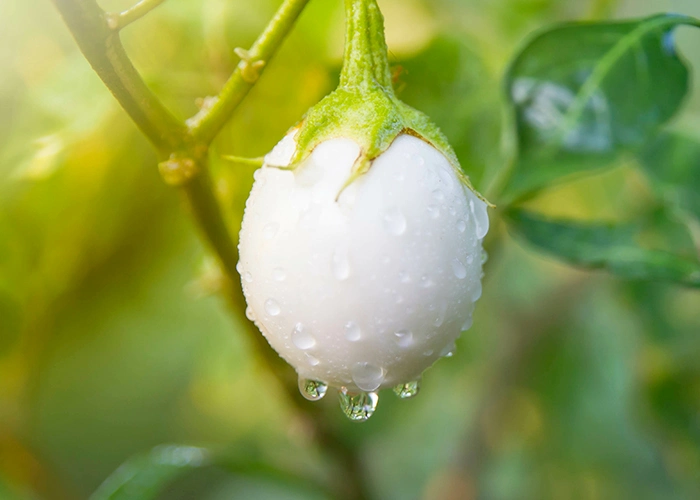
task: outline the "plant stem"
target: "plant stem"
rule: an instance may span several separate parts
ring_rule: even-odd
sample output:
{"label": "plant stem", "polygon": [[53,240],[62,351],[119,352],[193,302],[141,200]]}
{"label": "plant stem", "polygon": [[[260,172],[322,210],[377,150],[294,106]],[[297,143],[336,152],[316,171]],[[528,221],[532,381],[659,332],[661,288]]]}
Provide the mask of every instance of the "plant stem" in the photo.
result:
{"label": "plant stem", "polygon": [[95,71],[135,123],[158,150],[162,158],[180,146],[187,132],[185,125],[175,118],[150,91],[130,61],[120,41],[118,32],[109,28],[106,13],[100,8],[94,0],[52,0],[59,11],[84,55]]}
{"label": "plant stem", "polygon": [[347,23],[346,40],[344,59],[340,80],[340,85],[344,87],[361,87],[374,84],[393,94],[392,78],[388,58],[388,50],[384,34],[384,20],[376,0],[345,0],[345,7]]}
{"label": "plant stem", "polygon": [[253,86],[269,61],[286,37],[309,0],[284,0],[275,15],[261,34],[248,51],[237,51],[243,57],[232,75],[225,84],[216,101],[203,113],[192,118],[190,122],[193,136],[203,142],[209,144],[216,136]]}
{"label": "plant stem", "polygon": [[166,0],[142,0],[130,8],[120,13],[108,15],[108,23],[111,29],[119,30],[144,16],[156,7],[163,3]]}

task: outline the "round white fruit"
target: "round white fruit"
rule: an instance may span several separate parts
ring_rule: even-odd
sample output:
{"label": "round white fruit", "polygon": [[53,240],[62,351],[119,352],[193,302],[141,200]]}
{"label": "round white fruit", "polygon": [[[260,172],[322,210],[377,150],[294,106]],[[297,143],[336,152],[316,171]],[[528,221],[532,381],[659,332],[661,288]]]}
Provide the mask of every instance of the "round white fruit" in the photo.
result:
{"label": "round white fruit", "polygon": [[415,380],[440,357],[450,354],[461,331],[470,327],[474,303],[481,296],[482,240],[488,229],[487,205],[460,181],[447,159],[427,142],[409,135],[400,135],[385,153],[374,160],[369,171],[344,188],[361,149],[351,139],[333,139],[319,145],[305,162],[292,171],[278,168],[288,166],[296,146],[291,133],[274,148],[259,171],[245,209],[240,240],[240,272],[250,315],[275,350],[305,378],[350,391],[374,391]]}

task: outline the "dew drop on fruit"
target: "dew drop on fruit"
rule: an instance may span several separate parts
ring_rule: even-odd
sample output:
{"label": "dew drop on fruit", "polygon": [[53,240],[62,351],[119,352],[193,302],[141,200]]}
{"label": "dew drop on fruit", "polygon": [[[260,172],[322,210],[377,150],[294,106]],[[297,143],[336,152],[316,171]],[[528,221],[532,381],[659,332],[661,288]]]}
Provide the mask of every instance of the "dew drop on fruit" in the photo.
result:
{"label": "dew drop on fruit", "polygon": [[441,358],[442,357],[446,357],[448,358],[453,356],[456,349],[456,346],[454,342],[450,342],[447,346],[446,345],[440,353]]}
{"label": "dew drop on fruit", "polygon": [[394,332],[394,337],[397,344],[401,347],[405,348],[411,346],[413,343],[413,336],[412,332],[408,330],[403,329],[398,331]]}
{"label": "dew drop on fruit", "polygon": [[387,210],[384,214],[383,219],[385,228],[389,233],[397,236],[403,234],[406,230],[407,224],[405,216],[401,212],[398,208],[392,208]]}
{"label": "dew drop on fruit", "polygon": [[466,331],[470,329],[473,323],[472,315],[470,314],[463,324],[462,323],[461,329],[462,331]]}
{"label": "dew drop on fruit", "polygon": [[279,224],[276,222],[271,222],[267,224],[266,224],[263,229],[263,235],[265,239],[271,239],[275,237],[279,229]]}
{"label": "dew drop on fruit", "polygon": [[305,328],[303,324],[299,322],[294,327],[291,334],[292,343],[298,348],[302,350],[306,350],[310,349],[316,345],[316,340],[307,328]]}
{"label": "dew drop on fruit", "polygon": [[351,420],[357,422],[365,422],[371,417],[376,410],[379,398],[375,392],[361,392],[356,394],[350,393],[344,388],[339,391],[339,399],[341,408],[344,414]]}
{"label": "dew drop on fruit", "polygon": [[277,281],[283,281],[286,277],[286,271],[282,268],[279,267],[274,269],[272,275],[274,280]]}
{"label": "dew drop on fruit", "polygon": [[418,380],[413,381],[398,385],[393,388],[394,393],[401,399],[409,399],[415,397],[418,393],[420,389],[420,381]]}
{"label": "dew drop on fruit", "polygon": [[350,265],[346,254],[343,250],[338,249],[333,253],[331,265],[333,274],[335,278],[341,281],[346,280],[350,275]]}
{"label": "dew drop on fruit", "polygon": [[359,326],[353,321],[348,321],[345,325],[345,337],[348,341],[355,342],[360,340],[361,336],[361,330]]}
{"label": "dew drop on fruit", "polygon": [[451,263],[453,272],[455,276],[460,280],[466,278],[467,274],[467,270],[463,263],[459,259],[455,258]]}
{"label": "dew drop on fruit", "polygon": [[270,298],[265,301],[264,308],[267,314],[271,316],[276,316],[280,314],[281,310],[279,303],[275,299]]}
{"label": "dew drop on fruit", "polygon": [[318,381],[302,378],[304,377],[299,377],[298,382],[299,391],[306,400],[313,401],[317,401],[323,398],[327,391],[328,387],[325,383]]}
{"label": "dew drop on fruit", "polygon": [[367,362],[357,362],[352,369],[352,377],[353,381],[358,388],[364,391],[374,391],[379,388],[384,378],[384,372],[383,368],[377,366]]}

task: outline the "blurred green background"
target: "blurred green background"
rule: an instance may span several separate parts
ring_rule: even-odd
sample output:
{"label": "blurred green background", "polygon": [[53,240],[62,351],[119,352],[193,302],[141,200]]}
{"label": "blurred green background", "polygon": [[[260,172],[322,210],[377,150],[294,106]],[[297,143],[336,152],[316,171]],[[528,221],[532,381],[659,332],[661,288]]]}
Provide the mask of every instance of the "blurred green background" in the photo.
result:
{"label": "blurred green background", "polygon": [[[243,314],[232,314],[213,293],[219,277],[179,194],[159,179],[154,151],[90,69],[49,0],[1,0],[0,5],[0,499],[87,499],[124,460],[147,452],[151,458],[180,450],[194,470],[171,484],[157,498],[334,498],[338,479],[360,482],[371,497],[386,499],[515,499],[700,498],[700,292],[669,285],[622,281],[601,273],[576,271],[540,255],[508,236],[499,222],[493,221],[483,297],[478,305],[473,328],[459,340],[457,354],[427,371],[420,396],[408,402],[383,393],[377,413],[366,425],[346,422],[333,396],[312,405],[359,467],[347,472],[334,461],[333,444],[317,440],[242,332]],[[518,46],[531,31],[556,21],[626,17],[669,11],[700,17],[698,0],[380,0],[401,98],[430,115],[444,129],[478,188],[501,163],[502,74]],[[125,48],[149,85],[177,116],[194,115],[198,98],[216,94],[237,62],[232,48],[249,46],[279,5],[279,0],[170,0],[123,32]],[[216,153],[260,157],[336,83],[344,33],[341,0],[312,0],[293,33],[213,148]],[[581,219],[616,218],[634,211],[650,192],[644,180],[623,165],[605,174],[552,189],[529,204],[538,211]],[[213,171],[232,226],[239,224],[245,198],[252,182],[252,169],[215,162]],[[685,28],[679,32],[680,49],[695,69],[700,68],[700,36]],[[700,82],[678,123],[700,137]],[[168,443],[203,447],[226,459],[202,468],[198,448],[156,448]],[[100,1],[106,10],[123,10],[131,1]]]}

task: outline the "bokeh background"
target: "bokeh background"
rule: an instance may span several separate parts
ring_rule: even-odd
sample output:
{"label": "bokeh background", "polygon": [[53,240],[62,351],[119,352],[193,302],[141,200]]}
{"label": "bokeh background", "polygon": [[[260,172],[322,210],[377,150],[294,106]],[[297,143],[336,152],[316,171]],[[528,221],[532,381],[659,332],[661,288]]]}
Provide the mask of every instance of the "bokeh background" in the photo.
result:
{"label": "bokeh background", "polygon": [[[427,371],[420,396],[407,402],[382,393],[378,413],[364,425],[346,421],[332,396],[315,405],[314,418],[323,418],[344,450],[358,462],[350,472],[334,462],[334,445],[317,439],[243,333],[244,315],[230,312],[214,292],[220,279],[179,194],[159,179],[154,151],[90,69],[49,0],[1,0],[0,5],[0,499],[84,499],[130,457],[168,455],[193,468],[154,498],[337,498],[334,487],[341,479],[358,482],[369,497],[387,499],[541,499],[700,498],[700,292],[665,284],[622,281],[601,273],[576,271],[539,254],[509,236],[497,219],[491,232],[484,295],[478,305],[473,328],[459,340],[457,354]],[[478,188],[501,163],[502,74],[518,46],[531,31],[556,21],[626,17],[671,11],[700,17],[698,0],[380,0],[387,22],[388,40],[402,98],[430,115],[446,132]],[[149,85],[179,117],[194,115],[198,98],[216,94],[237,62],[232,48],[250,45],[280,3],[276,0],[170,0],[123,32],[125,47]],[[341,0],[313,0],[293,33],[213,148],[217,154],[262,156],[336,82],[344,33]],[[530,203],[531,209],[578,218],[620,219],[643,204],[650,189],[638,175],[624,166],[550,190]],[[253,169],[214,160],[217,188],[234,228],[239,222]],[[696,71],[700,65],[700,35],[687,28],[679,31],[679,47]],[[700,84],[678,121],[700,136]],[[227,458],[213,466],[199,466],[205,449]],[[100,1],[109,11],[127,8],[130,1]]]}

